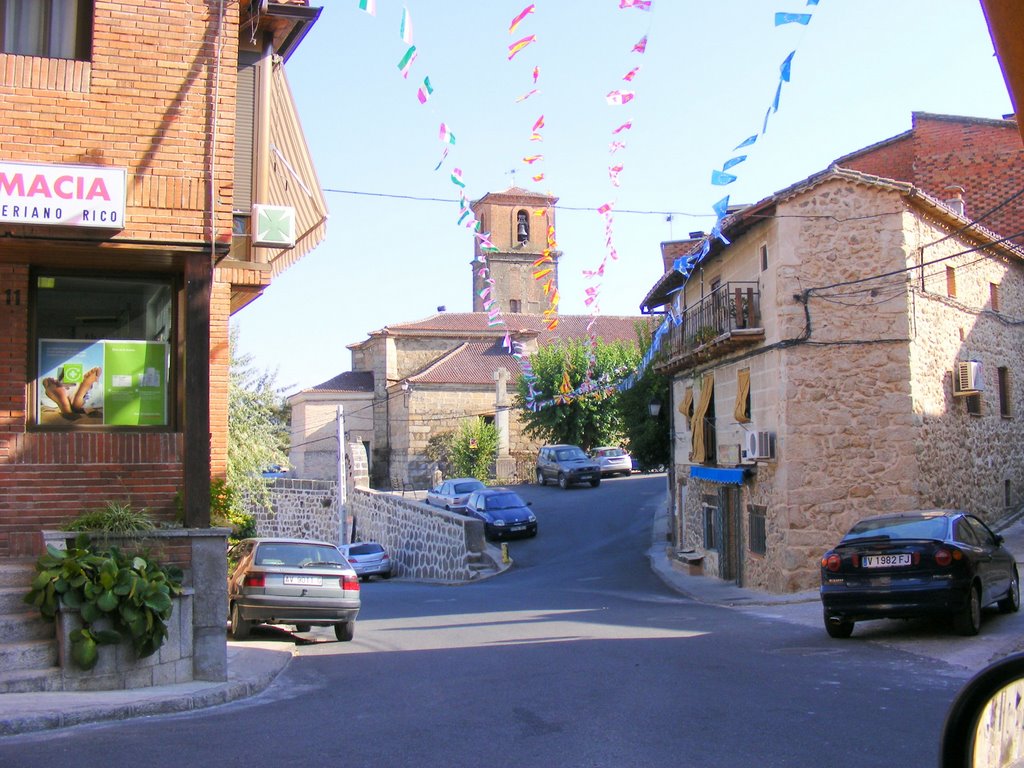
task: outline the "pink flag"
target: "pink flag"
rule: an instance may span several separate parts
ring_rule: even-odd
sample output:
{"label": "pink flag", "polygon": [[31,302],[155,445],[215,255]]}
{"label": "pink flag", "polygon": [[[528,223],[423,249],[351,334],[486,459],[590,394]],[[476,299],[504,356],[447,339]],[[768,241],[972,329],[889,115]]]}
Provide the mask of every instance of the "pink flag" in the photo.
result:
{"label": "pink flag", "polygon": [[617,134],[624,130],[629,130],[632,126],[632,121],[630,120],[621,125],[617,128],[612,131],[612,135]]}
{"label": "pink flag", "polygon": [[508,60],[510,60],[519,52],[536,40],[536,35],[530,35],[523,38],[508,46],[509,53]]}
{"label": "pink flag", "polygon": [[622,78],[624,81],[631,82],[635,77],[640,70],[640,66],[635,67]]}
{"label": "pink flag", "polygon": [[609,144],[609,153],[613,154],[621,149],[625,149],[626,145],[625,142],[619,141],[614,141]]}
{"label": "pink flag", "polygon": [[644,35],[634,46],[632,50],[633,52],[644,53],[646,48],[647,42],[647,35]]}
{"label": "pink flag", "polygon": [[606,100],[609,105],[618,106],[623,105],[634,99],[635,93],[631,91],[627,91],[613,90],[606,95]]}
{"label": "pink flag", "polygon": [[532,75],[533,79],[533,83],[536,84],[538,80],[540,72],[539,66],[535,66]]}
{"label": "pink flag", "polygon": [[532,155],[523,157],[523,162],[528,164],[532,164],[537,161],[543,159],[543,155],[538,154],[536,155]]}
{"label": "pink flag", "polygon": [[597,209],[597,212],[602,215],[608,214],[612,209],[612,203],[605,203]]}
{"label": "pink flag", "polygon": [[532,178],[533,181],[536,182],[542,181],[545,177],[543,173],[535,174]]}
{"label": "pink flag", "polygon": [[533,89],[528,92],[522,95],[515,99],[516,103],[522,102],[531,96],[539,93],[539,89]]}
{"label": "pink flag", "polygon": [[535,4],[530,4],[513,19],[508,30],[510,34],[512,33],[525,18],[528,15],[534,12],[535,8]]}
{"label": "pink flag", "polygon": [[536,132],[545,125],[544,118],[542,114],[535,122],[532,127],[532,131]]}

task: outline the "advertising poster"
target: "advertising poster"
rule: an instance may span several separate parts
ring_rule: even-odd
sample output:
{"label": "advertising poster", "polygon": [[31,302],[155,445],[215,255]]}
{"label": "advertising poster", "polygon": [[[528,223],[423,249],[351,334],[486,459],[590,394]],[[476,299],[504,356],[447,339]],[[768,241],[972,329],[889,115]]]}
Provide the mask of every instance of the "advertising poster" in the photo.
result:
{"label": "advertising poster", "polygon": [[44,339],[39,342],[39,360],[37,423],[41,425],[86,426],[159,426],[167,424],[167,388],[168,344],[160,342],[117,340],[84,341]]}

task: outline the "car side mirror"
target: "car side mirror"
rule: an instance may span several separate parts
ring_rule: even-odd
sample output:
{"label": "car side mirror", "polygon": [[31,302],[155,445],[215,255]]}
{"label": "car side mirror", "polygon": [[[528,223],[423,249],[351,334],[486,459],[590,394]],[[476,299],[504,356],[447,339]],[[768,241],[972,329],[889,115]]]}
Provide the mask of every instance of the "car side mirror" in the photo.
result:
{"label": "car side mirror", "polygon": [[984,766],[1003,766],[1020,765],[1024,758],[1024,742],[1019,733],[1024,716],[1024,653],[1018,653],[991,664],[976,675],[962,688],[948,711],[941,738],[940,755],[940,768],[980,768]]}

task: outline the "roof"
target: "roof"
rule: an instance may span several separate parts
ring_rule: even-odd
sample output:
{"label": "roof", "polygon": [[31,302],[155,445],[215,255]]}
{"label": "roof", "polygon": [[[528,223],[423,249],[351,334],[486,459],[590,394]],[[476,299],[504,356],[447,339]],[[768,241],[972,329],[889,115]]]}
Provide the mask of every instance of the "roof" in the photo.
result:
{"label": "roof", "polygon": [[[756,203],[727,216],[721,222],[721,232],[728,240],[732,241],[765,218],[770,216],[777,205],[827,182],[838,180],[872,187],[880,190],[897,192],[910,202],[945,220],[959,229],[970,224],[970,220],[956,213],[947,204],[936,199],[908,182],[897,181],[833,165],[827,169],[804,179]],[[686,282],[686,278],[673,268],[659,279],[644,298],[640,306],[650,308],[665,305],[672,293]],[[976,224],[962,235],[989,242],[996,248],[1019,259],[1024,259],[1024,250],[1008,242],[1002,242],[999,235]],[[712,238],[710,256],[723,251],[726,246],[719,240]],[[690,249],[689,254],[699,250],[702,240]]]}
{"label": "roof", "polygon": [[372,371],[346,371],[322,383],[311,387],[308,391],[333,392],[374,392],[374,377]]}
{"label": "roof", "polygon": [[563,339],[587,338],[589,334],[588,325],[593,322],[598,336],[608,343],[619,341],[636,341],[635,322],[649,322],[642,316],[621,316],[559,315],[557,327],[548,331],[549,318],[542,314],[503,314],[504,324],[493,326],[489,324],[488,314],[484,312],[441,312],[419,320],[386,326],[382,329],[370,333],[370,337],[382,335],[407,336],[442,336],[472,339],[503,339],[507,332],[514,337],[536,337],[541,344],[553,343]]}

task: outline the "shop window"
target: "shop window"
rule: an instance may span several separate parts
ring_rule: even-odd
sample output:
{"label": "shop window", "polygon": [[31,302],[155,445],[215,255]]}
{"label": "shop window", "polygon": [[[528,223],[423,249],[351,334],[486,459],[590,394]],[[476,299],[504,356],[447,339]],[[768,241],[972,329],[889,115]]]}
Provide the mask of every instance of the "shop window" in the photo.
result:
{"label": "shop window", "polygon": [[170,280],[139,278],[114,279],[105,277],[47,273],[34,276],[32,352],[35,358],[32,413],[35,426],[76,430],[100,427],[168,426],[172,384],[171,357],[174,327],[173,292]]}
{"label": "shop window", "polygon": [[93,0],[0,0],[0,53],[61,59],[89,60],[91,56],[91,46],[93,7]]}

